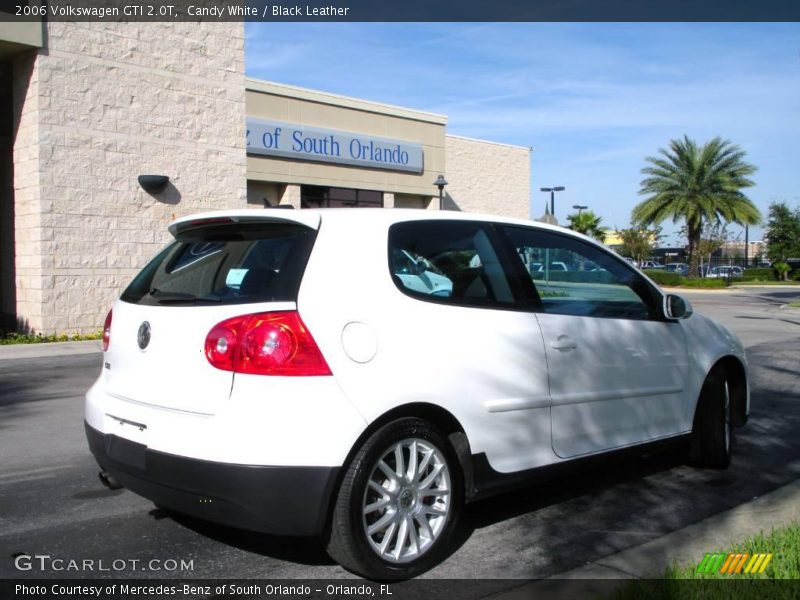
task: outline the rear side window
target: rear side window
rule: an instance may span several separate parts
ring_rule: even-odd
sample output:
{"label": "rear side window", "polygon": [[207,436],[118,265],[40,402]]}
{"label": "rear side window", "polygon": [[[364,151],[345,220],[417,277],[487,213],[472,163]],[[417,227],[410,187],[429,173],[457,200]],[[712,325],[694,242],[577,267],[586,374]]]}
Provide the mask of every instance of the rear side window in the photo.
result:
{"label": "rear side window", "polygon": [[476,222],[435,220],[406,222],[393,225],[389,233],[389,269],[398,288],[405,293],[420,299],[443,303],[485,307],[514,305],[514,298],[507,279],[491,241],[491,231],[486,224]]}
{"label": "rear side window", "polygon": [[121,299],[129,303],[155,305],[228,304],[279,301],[296,301],[300,283],[316,234],[314,230],[298,224],[261,223],[257,224],[227,224],[196,228],[182,235],[150,262],[123,293]]}

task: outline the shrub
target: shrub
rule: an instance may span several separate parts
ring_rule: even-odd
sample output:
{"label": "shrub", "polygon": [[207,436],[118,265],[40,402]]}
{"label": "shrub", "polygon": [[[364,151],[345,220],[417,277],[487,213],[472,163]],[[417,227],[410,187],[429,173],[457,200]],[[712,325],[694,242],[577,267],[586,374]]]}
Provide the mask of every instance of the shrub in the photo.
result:
{"label": "shrub", "polygon": [[[614,277],[606,271],[562,271],[550,270],[549,277],[549,281],[589,283],[615,283]],[[533,277],[536,281],[545,279],[545,273],[540,271],[533,274]]]}
{"label": "shrub", "polygon": [[711,278],[689,279],[684,278],[681,283],[681,287],[706,289],[725,288],[727,281],[725,278]]}
{"label": "shrub", "polygon": [[743,276],[740,280],[744,281],[771,281],[777,279],[776,274],[773,268],[769,267],[765,268],[747,268],[744,272]]}
{"label": "shrub", "polygon": [[102,332],[98,332],[89,334],[65,334],[67,333],[53,335],[31,334],[27,334],[12,332],[4,333],[0,331],[0,345],[31,344],[57,342],[98,340],[102,338]]}
{"label": "shrub", "polygon": [[788,274],[791,270],[791,266],[785,262],[775,262],[773,265],[774,270],[778,273],[778,280],[788,280]]}
{"label": "shrub", "polygon": [[659,269],[650,269],[643,272],[656,283],[663,286],[679,286],[684,278],[677,273],[672,272]]}

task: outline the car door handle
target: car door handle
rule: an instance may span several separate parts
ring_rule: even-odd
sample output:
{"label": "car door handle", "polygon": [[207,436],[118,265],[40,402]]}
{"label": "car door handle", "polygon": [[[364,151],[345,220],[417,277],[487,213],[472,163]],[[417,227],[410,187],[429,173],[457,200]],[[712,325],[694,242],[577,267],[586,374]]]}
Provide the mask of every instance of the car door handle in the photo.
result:
{"label": "car door handle", "polygon": [[550,344],[551,348],[561,351],[573,350],[577,348],[577,343],[572,339],[569,336],[563,335],[558,337],[558,339]]}

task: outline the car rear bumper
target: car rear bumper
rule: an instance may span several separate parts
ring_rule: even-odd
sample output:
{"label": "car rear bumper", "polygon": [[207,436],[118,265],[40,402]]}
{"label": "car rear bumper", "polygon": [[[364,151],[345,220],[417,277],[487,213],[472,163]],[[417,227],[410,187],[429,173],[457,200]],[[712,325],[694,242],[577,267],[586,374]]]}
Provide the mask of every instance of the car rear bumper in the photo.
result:
{"label": "car rear bumper", "polygon": [[279,535],[319,535],[324,529],[330,503],[340,467],[238,465],[188,458],[160,452],[112,434],[104,434],[86,423],[85,428],[90,449],[101,468],[113,476],[121,485],[161,506],[202,519],[244,529]]}

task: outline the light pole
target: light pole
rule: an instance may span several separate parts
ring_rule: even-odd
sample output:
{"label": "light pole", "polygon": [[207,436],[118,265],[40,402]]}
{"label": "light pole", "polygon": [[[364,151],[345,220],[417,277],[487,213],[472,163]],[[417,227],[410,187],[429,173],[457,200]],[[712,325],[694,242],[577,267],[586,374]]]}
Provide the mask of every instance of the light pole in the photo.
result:
{"label": "light pole", "polygon": [[551,187],[543,187],[539,189],[543,192],[549,192],[551,196],[551,214],[555,217],[554,204],[554,193],[558,191],[564,191],[566,187],[562,186]]}
{"label": "light pole", "polygon": [[589,207],[585,205],[573,205],[572,208],[578,210],[578,214],[580,217],[581,212]]}
{"label": "light pole", "polygon": [[443,204],[443,194],[444,188],[448,183],[442,174],[439,174],[437,178],[432,184],[438,187],[439,193],[439,209],[444,211]]}
{"label": "light pole", "polygon": [[747,268],[749,265],[749,225],[745,223],[745,234],[744,257],[744,268]]}

